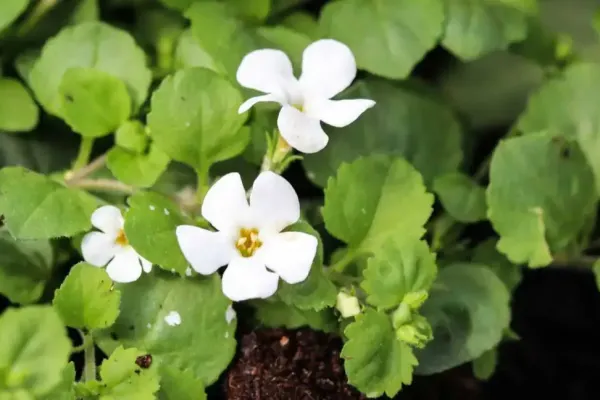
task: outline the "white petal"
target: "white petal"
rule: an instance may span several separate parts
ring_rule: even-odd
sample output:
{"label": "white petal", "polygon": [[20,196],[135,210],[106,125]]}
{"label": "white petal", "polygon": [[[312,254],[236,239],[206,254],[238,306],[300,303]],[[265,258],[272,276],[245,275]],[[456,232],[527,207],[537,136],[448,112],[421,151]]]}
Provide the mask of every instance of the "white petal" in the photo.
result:
{"label": "white petal", "polygon": [[312,117],[320,120],[330,125],[337,127],[345,127],[353,122],[364,112],[375,105],[374,100],[360,99],[353,99],[351,100],[321,100],[310,102],[305,105],[305,112]]}
{"label": "white petal", "polygon": [[219,268],[229,263],[234,254],[235,249],[232,242],[228,242],[228,238],[225,234],[218,232],[212,232],[195,226],[185,225],[176,227],[176,235],[181,249],[185,257],[195,271],[201,274],[208,275],[213,273]]}
{"label": "white petal", "polygon": [[106,269],[109,276],[114,282],[127,283],[137,280],[142,275],[142,268],[139,257],[132,247],[116,254],[113,260],[108,264]]}
{"label": "white petal", "polygon": [[293,107],[284,105],[279,114],[277,124],[282,136],[288,143],[292,147],[303,153],[315,153],[323,149],[328,144],[328,137],[321,127],[318,119],[312,118]]}
{"label": "white petal", "polygon": [[249,110],[251,107],[260,102],[277,102],[281,103],[282,101],[278,96],[271,94],[253,97],[245,101],[238,109],[238,113],[241,114]]}
{"label": "white petal", "polygon": [[150,273],[152,269],[153,263],[148,260],[144,258],[138,254],[142,267],[143,271],[147,273]]}
{"label": "white petal", "polygon": [[354,56],[349,48],[344,44],[332,39],[324,39],[314,42],[303,51],[302,74],[299,80],[305,94],[305,96],[311,97],[330,98],[339,93],[350,85],[356,76],[356,62]]}
{"label": "white petal", "polygon": [[250,197],[250,206],[252,213],[258,224],[260,229],[266,229],[273,233],[279,232],[288,226],[296,222],[300,217],[300,204],[298,196],[290,183],[283,177],[270,171],[266,171],[259,174],[253,185]]}
{"label": "white petal", "polygon": [[201,210],[202,216],[216,228],[220,231],[225,231],[235,229],[243,218],[248,214],[249,208],[244,187],[239,173],[229,173],[221,178],[210,188],[205,197]]}
{"label": "white petal", "polygon": [[242,257],[236,257],[230,263],[223,275],[222,283],[224,294],[233,301],[240,301],[259,298],[268,298],[276,292],[278,284],[278,276],[275,274],[266,270],[265,266],[255,257],[244,258]]}
{"label": "white petal", "polygon": [[269,269],[275,272],[285,281],[291,284],[302,282],[308,277],[311,267],[317,251],[318,241],[316,237],[302,232],[284,232],[270,238],[268,242],[264,244],[265,249],[261,256]]}
{"label": "white petal", "polygon": [[119,230],[123,228],[124,220],[121,213],[120,209],[114,206],[109,205],[103,206],[95,210],[92,215],[91,218],[92,225],[98,229],[106,233],[112,234],[116,234]]}
{"label": "white petal", "polygon": [[285,53],[279,50],[269,49],[260,49],[252,52],[246,55],[242,60],[237,72],[236,77],[241,86],[266,93],[275,94],[284,98],[289,86],[295,84],[296,80],[293,74],[293,70],[291,62]]}
{"label": "white petal", "polygon": [[112,235],[100,232],[90,232],[84,236],[81,245],[82,254],[85,261],[90,264],[99,267],[105,266],[115,255],[116,250],[115,237]]}

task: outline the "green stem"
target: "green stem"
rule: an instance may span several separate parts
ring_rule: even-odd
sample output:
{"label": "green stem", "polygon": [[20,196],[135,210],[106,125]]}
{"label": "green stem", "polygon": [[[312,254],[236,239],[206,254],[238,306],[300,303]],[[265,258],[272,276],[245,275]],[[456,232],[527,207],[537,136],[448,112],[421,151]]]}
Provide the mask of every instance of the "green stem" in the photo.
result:
{"label": "green stem", "polygon": [[337,273],[343,273],[347,266],[351,264],[357,257],[360,253],[354,249],[348,249],[341,259],[336,262],[330,266],[330,270]]}
{"label": "green stem", "polygon": [[84,344],[88,343],[84,350],[84,358],[83,381],[86,382],[96,380],[96,368],[95,347],[93,342],[93,338],[89,335],[84,335]]}
{"label": "green stem", "polygon": [[129,195],[133,194],[135,192],[135,188],[118,181],[109,179],[80,179],[73,182],[68,182],[68,186],[88,190],[106,192],[118,192]]}
{"label": "green stem", "polygon": [[202,204],[204,198],[209,189],[208,185],[209,177],[209,173],[208,168],[199,168],[196,170],[197,178],[196,199],[198,204]]}
{"label": "green stem", "polygon": [[77,170],[81,169],[87,165],[88,165],[90,158],[94,142],[94,138],[82,137],[79,148],[79,151],[76,159],[73,165],[73,170]]}
{"label": "green stem", "polygon": [[42,18],[59,2],[56,0],[40,0],[18,29],[16,35],[20,37],[24,36],[29,33]]}

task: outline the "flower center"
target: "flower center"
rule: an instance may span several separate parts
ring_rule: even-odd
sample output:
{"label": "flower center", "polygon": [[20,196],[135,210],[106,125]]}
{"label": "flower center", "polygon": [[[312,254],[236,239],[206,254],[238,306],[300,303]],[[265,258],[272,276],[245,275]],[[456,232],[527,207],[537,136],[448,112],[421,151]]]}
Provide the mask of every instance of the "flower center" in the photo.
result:
{"label": "flower center", "polygon": [[292,106],[301,112],[304,112],[304,108],[303,104],[293,104]]}
{"label": "flower center", "polygon": [[118,233],[116,239],[115,238],[115,243],[123,247],[130,245],[123,229],[121,229]]}
{"label": "flower center", "polygon": [[241,228],[240,230],[239,237],[235,243],[235,245],[239,252],[243,257],[251,257],[255,253],[257,249],[261,247],[263,243],[259,239],[258,235],[259,231],[255,228],[248,229],[246,228]]}

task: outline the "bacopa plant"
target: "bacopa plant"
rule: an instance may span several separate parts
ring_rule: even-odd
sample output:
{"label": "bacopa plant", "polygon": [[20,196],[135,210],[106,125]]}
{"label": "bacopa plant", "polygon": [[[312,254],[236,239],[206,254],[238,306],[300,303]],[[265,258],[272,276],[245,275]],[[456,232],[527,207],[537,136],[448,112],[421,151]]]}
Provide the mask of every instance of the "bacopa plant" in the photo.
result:
{"label": "bacopa plant", "polygon": [[[498,344],[519,338],[511,329],[510,295],[521,279],[521,269],[573,263],[600,270],[593,255],[600,176],[600,67],[596,64],[598,48],[555,24],[550,28],[540,10],[551,1],[342,0],[326,1],[279,0],[1,0],[0,9],[0,293],[6,299],[0,319],[0,399],[201,399],[235,358],[238,320],[251,327],[306,327],[338,334],[343,340],[341,355],[348,383],[368,397],[395,396],[419,374],[428,376],[472,361],[476,377],[484,379],[493,374]],[[591,13],[581,13],[581,24],[593,32]]]}

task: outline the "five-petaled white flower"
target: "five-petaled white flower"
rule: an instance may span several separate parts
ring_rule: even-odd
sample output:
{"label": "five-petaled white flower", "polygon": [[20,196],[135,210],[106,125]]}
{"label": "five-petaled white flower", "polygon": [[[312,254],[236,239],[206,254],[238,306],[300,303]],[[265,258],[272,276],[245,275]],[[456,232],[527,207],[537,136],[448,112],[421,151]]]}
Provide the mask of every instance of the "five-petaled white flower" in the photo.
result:
{"label": "five-petaled white flower", "polygon": [[135,281],[140,277],[143,271],[150,272],[152,267],[152,263],[140,256],[128,242],[123,229],[124,221],[120,210],[113,206],[103,206],[94,211],[91,217],[92,225],[101,231],[90,232],[84,236],[81,246],[84,260],[90,264],[99,267],[107,265],[106,269],[109,276],[113,281],[124,283]]}
{"label": "five-petaled white flower", "polygon": [[281,232],[284,228],[298,221],[300,217],[300,208],[298,196],[289,182],[275,173],[266,171],[260,174],[254,182],[248,201],[240,175],[236,173],[229,173],[218,180],[207,193],[201,209],[202,216],[219,231],[214,232],[194,226],[184,225],[177,227],[176,233],[180,247],[185,257],[194,269],[201,274],[211,274],[224,265],[228,265],[223,275],[223,293],[233,301],[240,301],[255,298],[266,298],[274,294],[277,289],[279,277],[291,284],[302,282],[307,278],[317,250],[317,240],[314,236],[300,232]]}
{"label": "five-petaled white flower", "polygon": [[321,127],[320,121],[336,127],[344,127],[356,120],[362,113],[375,104],[372,100],[361,99],[345,100],[331,100],[331,98],[348,87],[354,79],[357,71],[355,59],[350,49],[345,45],[333,39],[323,39],[312,43],[303,51],[302,73],[299,79],[294,78],[292,65],[286,54],[280,50],[270,49],[263,49],[251,52],[244,57],[237,71],[237,81],[244,87],[257,90],[268,94],[251,98],[240,106],[239,113],[245,112],[258,102],[276,102],[282,105],[277,122],[280,133],[290,146],[304,153],[314,153],[323,149],[328,141],[328,137]]}

